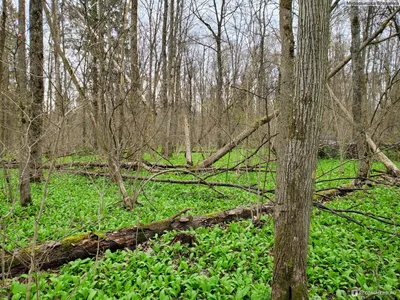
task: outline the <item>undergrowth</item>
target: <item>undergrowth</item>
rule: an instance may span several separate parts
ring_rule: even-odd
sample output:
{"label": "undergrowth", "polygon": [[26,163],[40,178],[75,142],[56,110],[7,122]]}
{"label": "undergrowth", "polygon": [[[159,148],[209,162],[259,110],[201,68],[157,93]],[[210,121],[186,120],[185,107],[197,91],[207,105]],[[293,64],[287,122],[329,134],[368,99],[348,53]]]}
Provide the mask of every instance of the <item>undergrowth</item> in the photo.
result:
{"label": "undergrowth", "polygon": [[[90,259],[73,261],[61,267],[59,271],[37,273],[37,283],[30,292],[33,298],[36,292],[43,299],[269,299],[272,270],[273,227],[271,219],[265,215],[260,224],[254,225],[247,220],[205,229],[201,228],[190,232],[196,236],[197,244],[192,247],[178,243],[169,245],[176,232],[170,232],[149,242],[135,251],[108,252],[97,261]],[[55,173],[51,179],[50,188],[39,230],[39,241],[54,240],[73,234],[91,231],[107,231],[169,217],[184,208],[191,207],[190,215],[198,215],[263,201],[257,196],[248,194],[245,190],[218,187],[215,192],[206,186],[154,183],[126,182],[130,192],[142,185],[142,191],[139,200],[144,206],[136,206],[132,213],[123,209],[117,186],[106,179],[70,175],[66,173]],[[314,209],[311,230],[308,271],[310,296],[314,299],[349,299],[352,290],[359,289],[367,295],[378,291],[382,294],[373,296],[384,299],[390,294],[400,293],[400,245],[398,236],[372,230],[376,228],[399,234],[398,228],[357,214],[350,215],[366,224],[365,228],[327,212]],[[377,187],[370,190],[356,192],[327,204],[331,208],[364,211],[385,217],[392,222],[400,223],[400,192],[398,188]],[[9,251],[19,247],[29,245],[33,236],[33,226],[43,191],[43,184],[32,184],[33,204],[25,209],[16,204],[14,212],[6,220],[3,234],[7,237],[5,248]],[[320,160],[317,175],[317,190],[350,182],[356,171],[356,162],[350,161],[330,172],[326,172],[339,164],[337,160]],[[264,173],[230,172],[211,177],[209,181],[231,182],[246,185],[260,185],[272,190],[274,186],[274,173]],[[12,299],[24,298],[27,288],[26,275],[5,281],[0,296]],[[12,205],[6,201],[7,189],[3,181],[3,191],[0,195],[0,214],[4,215]],[[194,176],[168,173],[163,178],[190,180]],[[225,157],[219,164],[225,166],[233,161]],[[173,157],[173,163],[181,163],[182,157]],[[16,191],[16,176],[12,176]]]}

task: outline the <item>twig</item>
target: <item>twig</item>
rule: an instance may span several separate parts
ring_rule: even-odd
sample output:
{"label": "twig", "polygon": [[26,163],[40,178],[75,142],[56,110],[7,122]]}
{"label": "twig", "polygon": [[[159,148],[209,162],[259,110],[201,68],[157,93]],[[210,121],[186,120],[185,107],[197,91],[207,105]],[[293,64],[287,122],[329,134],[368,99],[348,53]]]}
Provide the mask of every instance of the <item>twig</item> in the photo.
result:
{"label": "twig", "polygon": [[321,210],[326,211],[345,219],[356,224],[369,230],[375,231],[397,236],[400,236],[400,234],[380,229],[365,225],[360,221],[341,213],[340,211],[333,209],[330,208],[322,204],[317,202],[313,202],[313,206],[316,207]]}
{"label": "twig", "polygon": [[172,222],[179,216],[188,211],[192,209],[193,208],[186,208],[184,209],[179,212],[175,214],[169,218],[170,222]]}

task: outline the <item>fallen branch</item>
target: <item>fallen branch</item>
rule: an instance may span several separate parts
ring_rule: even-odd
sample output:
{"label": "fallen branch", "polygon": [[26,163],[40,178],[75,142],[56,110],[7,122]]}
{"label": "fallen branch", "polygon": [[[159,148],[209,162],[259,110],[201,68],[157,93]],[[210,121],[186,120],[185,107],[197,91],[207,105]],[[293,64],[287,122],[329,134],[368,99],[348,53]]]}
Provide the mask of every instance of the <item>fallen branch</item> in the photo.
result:
{"label": "fallen branch", "polygon": [[[400,10],[400,8],[398,8],[392,12],[384,22],[376,29],[374,33],[372,33],[370,37],[369,37],[361,44],[359,50],[357,51],[361,51],[373,41],[379,34],[383,32],[383,31],[389,23],[396,15]],[[350,61],[352,56],[348,54],[348,56],[331,70],[327,77],[329,79],[335,75],[338,72]]]}
{"label": "fallen branch", "polygon": [[[122,175],[122,179],[129,180],[148,181],[162,183],[178,184],[199,185],[205,185],[209,187],[228,187],[241,189],[258,195],[263,195],[269,193],[273,193],[275,190],[268,190],[262,189],[256,185],[247,186],[238,184],[223,182],[209,182],[202,179],[194,180],[179,180],[173,179],[151,178],[138,176]],[[67,171],[75,175],[79,175],[96,177],[98,176],[105,177],[109,177],[109,174],[105,172],[101,172],[77,171]],[[192,172],[185,170],[172,170],[168,172],[180,172],[192,174]],[[156,175],[164,174],[169,171],[165,171]]]}
{"label": "fallen branch", "polygon": [[254,123],[248,128],[243,131],[231,141],[227,144],[221,148],[214,154],[198,164],[195,168],[204,168],[209,167],[216,162],[226,154],[236,147],[239,144],[248,137],[260,127],[266,124],[272,120],[277,116],[278,112],[276,111],[271,114],[262,118]]}
{"label": "fallen branch", "polygon": [[[360,221],[354,218],[344,214],[339,210],[332,209],[320,203],[315,202],[314,201],[313,206],[323,211],[326,211],[345,219],[358,225],[372,231],[379,232],[396,236],[400,235],[397,233],[384,230],[370,226],[366,225]],[[364,216],[366,216],[379,221],[383,223],[383,221],[371,216],[371,215],[364,214]],[[393,224],[394,226],[398,226],[398,224]],[[359,214],[363,214],[362,212],[358,212]]]}
{"label": "fallen branch", "polygon": [[[264,204],[245,207],[241,207],[221,212],[209,214],[202,216],[189,216],[178,218],[179,214],[163,220],[110,232],[105,233],[93,232],[86,233],[68,237],[56,242],[47,242],[37,246],[35,251],[34,262],[39,271],[51,268],[55,268],[69,261],[91,257],[95,257],[97,253],[102,253],[106,250],[114,251],[125,248],[134,249],[141,243],[145,242],[156,235],[160,235],[171,230],[187,230],[191,228],[208,227],[215,225],[240,219],[248,219],[260,213],[268,214],[272,214],[273,209],[271,204]],[[4,261],[7,273],[2,275],[3,279],[6,276],[16,276],[29,270],[31,259],[31,248],[28,247],[15,250],[11,253],[6,254]]]}
{"label": "fallen branch", "polygon": [[[366,137],[366,140],[373,152],[380,160],[385,166],[386,169],[388,173],[394,177],[400,177],[400,171],[397,167],[375,144],[367,133],[364,133]],[[327,88],[332,98],[342,111],[346,120],[353,126],[363,132],[363,128],[357,128],[360,126],[354,122],[352,117],[350,113],[344,106],[340,100],[336,97],[329,85],[327,85]]]}

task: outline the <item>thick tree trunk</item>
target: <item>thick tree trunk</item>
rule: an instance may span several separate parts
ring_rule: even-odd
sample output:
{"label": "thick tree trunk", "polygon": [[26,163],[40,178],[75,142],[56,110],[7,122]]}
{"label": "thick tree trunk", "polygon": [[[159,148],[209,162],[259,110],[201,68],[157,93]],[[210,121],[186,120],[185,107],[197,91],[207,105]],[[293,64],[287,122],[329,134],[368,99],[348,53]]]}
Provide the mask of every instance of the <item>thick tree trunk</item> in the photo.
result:
{"label": "thick tree trunk", "polygon": [[30,168],[32,173],[31,180],[36,181],[42,181],[42,135],[43,113],[44,90],[43,69],[43,19],[43,2],[40,0],[30,0],[30,5],[29,9],[30,17],[30,75],[31,73],[30,83],[32,98],[31,110],[30,112],[31,122],[29,136],[29,145],[31,148]]}
{"label": "thick tree trunk", "polygon": [[315,171],[317,164],[318,143],[321,124],[325,82],[326,78],[330,0],[319,0],[299,1],[299,16],[297,57],[296,61],[294,98],[283,96],[290,93],[286,89],[291,87],[285,84],[289,77],[292,70],[285,70],[285,59],[292,59],[284,54],[290,51],[291,42],[290,38],[292,21],[291,16],[292,0],[281,0],[281,10],[280,21],[282,48],[282,58],[283,68],[281,67],[280,127],[278,149],[276,195],[276,203],[274,207],[274,265],[272,289],[272,299],[292,299],[297,300],[308,299],[306,269],[311,212],[314,188]]}
{"label": "thick tree trunk", "polygon": [[[8,17],[7,10],[7,2],[6,0],[2,0],[2,13],[1,17],[0,34],[0,85],[4,84],[3,83],[4,67],[4,58],[3,56],[5,51],[6,33],[7,15]],[[19,33],[20,33],[20,29],[18,28]]]}
{"label": "thick tree trunk", "polygon": [[[156,235],[160,235],[167,231],[174,230],[187,230],[191,228],[207,227],[239,219],[248,219],[257,216],[261,213],[272,214],[272,206],[268,204],[245,207],[241,207],[217,213],[214,213],[202,216],[196,216],[178,217],[188,209],[170,218],[147,224],[105,233],[92,232],[68,237],[56,242],[47,242],[36,247],[35,259],[34,264],[43,270],[50,268],[55,268],[67,262],[80,258],[95,257],[99,250],[100,253],[109,250],[113,251],[127,248],[132,249],[136,248],[138,244],[145,242]],[[30,255],[30,247],[16,250],[5,257],[5,269],[9,271],[1,277],[18,275],[29,270],[31,258]]]}
{"label": "thick tree trunk", "polygon": [[367,158],[365,133],[364,127],[365,111],[363,108],[363,100],[365,96],[363,93],[364,78],[363,74],[364,70],[362,53],[359,51],[360,45],[360,26],[358,6],[351,6],[351,25],[352,41],[351,45],[352,55],[352,107],[353,121],[358,125],[353,127],[353,138],[356,142],[357,151],[359,163],[358,168],[358,176],[360,181],[369,177],[369,173],[370,167]]}
{"label": "thick tree trunk", "polygon": [[197,169],[209,167],[216,162],[226,154],[236,147],[239,144],[253,133],[260,127],[265,124],[269,122],[277,116],[277,112],[276,112],[264,117],[258,121],[253,124],[248,128],[243,131],[231,141],[220,149],[213,155],[201,162],[196,166]]}

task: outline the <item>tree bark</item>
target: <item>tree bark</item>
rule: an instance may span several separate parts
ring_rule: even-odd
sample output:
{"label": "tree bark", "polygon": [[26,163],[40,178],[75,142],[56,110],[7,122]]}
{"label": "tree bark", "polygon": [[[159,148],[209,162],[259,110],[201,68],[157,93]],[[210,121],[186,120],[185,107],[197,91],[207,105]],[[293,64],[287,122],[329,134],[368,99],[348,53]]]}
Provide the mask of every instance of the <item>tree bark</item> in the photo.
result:
{"label": "tree bark", "polygon": [[110,177],[116,181],[123,198],[125,207],[129,210],[132,210],[134,206],[134,203],[130,197],[126,189],[121,173],[120,167],[115,154],[113,154],[109,153],[109,159]]}
{"label": "tree bark", "polygon": [[[61,68],[60,58],[58,52],[53,49],[54,61],[55,83],[55,109],[57,121],[58,122],[64,117],[65,111],[63,96],[61,77],[61,73],[60,66]],[[60,27],[58,7],[58,1],[52,0],[51,5],[51,9],[54,27],[54,34],[53,39],[57,40],[57,44],[61,44],[60,39]]]}
{"label": "tree bark", "polygon": [[43,71],[43,60],[44,56],[43,43],[43,2],[40,0],[30,0],[30,5],[29,9],[30,17],[30,75],[30,84],[32,97],[32,101],[30,113],[31,121],[29,136],[29,145],[31,148],[30,168],[32,173],[31,181],[42,181],[42,135],[43,113],[44,90]]}
{"label": "tree bark", "polygon": [[140,80],[139,73],[138,50],[138,0],[132,0],[131,5],[131,33],[130,35],[131,39],[130,44],[131,42],[131,75],[132,79],[131,84],[131,104],[133,109],[137,108],[137,103],[139,103],[139,92]]}
{"label": "tree bark", "polygon": [[[86,233],[68,237],[56,242],[47,242],[36,247],[35,259],[34,263],[39,269],[44,270],[50,268],[55,268],[67,262],[80,258],[95,257],[98,252],[102,253],[106,250],[115,251],[119,249],[135,249],[138,244],[145,242],[156,235],[160,235],[167,231],[174,230],[187,230],[191,228],[208,227],[225,222],[233,221],[239,219],[248,219],[257,216],[261,213],[272,214],[272,206],[268,204],[241,207],[221,212],[208,214],[203,216],[194,216],[178,217],[187,210],[177,214],[170,218],[146,224],[104,233],[94,232]],[[3,278],[7,276],[15,276],[28,271],[31,259],[30,254],[31,248],[23,248],[14,251],[5,257],[5,269],[9,270],[7,274],[2,274]]]}
{"label": "tree bark", "polygon": [[186,148],[185,155],[186,161],[188,166],[192,166],[193,164],[192,156],[191,137],[190,125],[189,120],[188,113],[186,110],[186,108],[184,108],[183,118],[184,122],[185,143]]}
{"label": "tree bark", "polygon": [[25,10],[25,0],[19,0],[18,25],[17,64],[17,82],[19,98],[18,101],[21,110],[20,114],[21,126],[21,136],[20,138],[21,144],[19,156],[20,162],[20,175],[19,179],[20,201],[21,206],[26,206],[32,202],[31,198],[30,179],[30,151],[28,135],[30,122],[28,109],[29,105],[29,97],[27,91],[27,75],[26,52],[26,37],[25,33],[26,29]]}
{"label": "tree bark", "polygon": [[351,28],[352,40],[351,44],[352,60],[352,107],[353,121],[358,125],[353,127],[353,139],[355,139],[356,143],[358,158],[358,178],[357,182],[369,177],[369,173],[370,167],[367,160],[366,143],[364,126],[365,112],[363,108],[363,101],[364,97],[363,92],[364,78],[363,74],[364,70],[362,53],[359,51],[361,38],[360,37],[361,31],[360,29],[359,12],[358,6],[353,5],[351,8]]}
{"label": "tree bark", "polygon": [[[309,234],[317,157],[318,145],[321,124],[325,82],[326,78],[330,1],[326,0],[321,1],[311,0],[309,1],[299,1],[299,20],[297,42],[297,57],[295,67],[295,79],[294,97],[284,97],[285,89],[290,87],[285,84],[291,71],[281,67],[281,87],[280,108],[280,131],[278,149],[276,190],[276,202],[274,208],[274,264],[272,288],[272,299],[308,299],[306,270]],[[281,0],[280,5],[281,12],[280,19],[282,50],[282,62],[285,67],[285,59],[291,59],[284,55],[291,44],[290,38],[292,21],[291,16],[292,0]]]}

